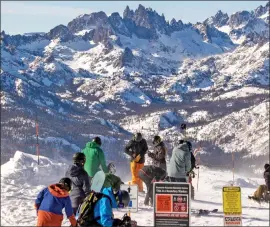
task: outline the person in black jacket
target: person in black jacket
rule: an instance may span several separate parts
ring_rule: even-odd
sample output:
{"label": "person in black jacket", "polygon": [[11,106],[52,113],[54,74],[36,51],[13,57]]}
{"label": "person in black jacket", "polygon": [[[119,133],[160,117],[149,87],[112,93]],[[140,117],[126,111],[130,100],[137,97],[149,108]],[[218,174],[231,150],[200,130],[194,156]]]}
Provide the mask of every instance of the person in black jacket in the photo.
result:
{"label": "person in black jacket", "polygon": [[165,145],[160,136],[156,135],[153,140],[154,150],[151,154],[149,151],[148,156],[152,159],[153,163],[151,163],[155,166],[163,168],[165,171],[166,169],[166,159],[167,149]]}
{"label": "person in black jacket", "polygon": [[256,191],[254,192],[253,196],[249,196],[249,198],[259,201],[262,199],[269,199],[270,189],[270,166],[269,164],[265,164],[264,167],[265,170],[263,175],[265,180],[265,185],[260,185]]}
{"label": "person in black jacket", "polygon": [[126,146],[125,149],[125,153],[129,155],[131,158],[131,163],[130,163],[132,178],[132,184],[137,184],[139,192],[143,192],[143,183],[139,177],[138,178],[138,174],[139,170],[143,168],[144,166],[145,159],[145,155],[148,149],[147,143],[145,139],[143,138],[141,133],[136,133],[133,138],[129,142]]}
{"label": "person in black jacket", "polygon": [[149,205],[149,201],[150,203],[150,205],[153,206],[153,183],[157,181],[157,182],[161,180],[165,179],[166,175],[167,175],[165,170],[162,168],[151,165],[149,166],[145,166],[141,169],[139,171],[139,178],[146,184],[147,188],[147,192],[144,203],[145,205]]}
{"label": "person in black jacket", "polygon": [[79,206],[83,201],[84,199],[90,192],[91,191],[90,186],[89,178],[87,173],[84,169],[84,165],[86,160],[86,158],[84,154],[80,152],[74,154],[73,158],[73,162],[74,164],[70,166],[69,167],[65,175],[67,177],[71,179],[72,183],[72,189],[70,193],[70,196],[72,204],[73,211],[75,215],[77,210]]}

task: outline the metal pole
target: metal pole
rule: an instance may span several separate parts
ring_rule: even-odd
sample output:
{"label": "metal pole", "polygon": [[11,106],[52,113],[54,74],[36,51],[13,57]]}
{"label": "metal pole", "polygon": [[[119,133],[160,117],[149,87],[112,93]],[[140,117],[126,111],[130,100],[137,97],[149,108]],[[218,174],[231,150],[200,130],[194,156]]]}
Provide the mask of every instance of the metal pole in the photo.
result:
{"label": "metal pole", "polygon": [[36,117],[36,152],[38,159],[38,166],[39,164],[39,156],[40,152],[39,147],[39,134],[38,123],[37,114]]}
{"label": "metal pole", "polygon": [[[199,169],[201,168],[198,168],[198,173],[197,186],[197,190],[198,192],[199,182]],[[198,166],[200,163],[200,155],[199,153],[198,160]]]}
{"label": "metal pole", "polygon": [[[199,166],[200,164],[200,153],[199,153],[201,149],[201,141],[200,144],[198,152],[198,168]],[[198,192],[199,182],[199,172],[200,168],[199,167],[198,169],[198,175],[197,186],[197,190]]]}
{"label": "metal pole", "polygon": [[234,184],[234,170],[235,172],[234,167],[235,169],[234,165],[235,167],[234,160],[234,153],[232,150],[232,170],[233,176],[232,187]]}

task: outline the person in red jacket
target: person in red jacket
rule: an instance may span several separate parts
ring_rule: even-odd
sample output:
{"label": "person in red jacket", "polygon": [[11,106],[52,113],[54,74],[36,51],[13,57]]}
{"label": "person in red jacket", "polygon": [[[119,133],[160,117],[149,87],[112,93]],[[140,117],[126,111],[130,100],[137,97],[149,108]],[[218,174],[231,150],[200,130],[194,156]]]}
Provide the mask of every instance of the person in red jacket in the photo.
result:
{"label": "person in red jacket", "polygon": [[70,221],[71,225],[74,227],[76,226],[76,220],[73,211],[69,195],[69,191],[71,190],[72,181],[68,178],[62,178],[57,184],[53,184],[48,187],[44,189],[39,193],[35,202],[35,207],[37,211],[38,220],[37,221],[37,226],[43,226],[58,227],[62,225],[63,216],[62,209],[65,208],[66,215]]}

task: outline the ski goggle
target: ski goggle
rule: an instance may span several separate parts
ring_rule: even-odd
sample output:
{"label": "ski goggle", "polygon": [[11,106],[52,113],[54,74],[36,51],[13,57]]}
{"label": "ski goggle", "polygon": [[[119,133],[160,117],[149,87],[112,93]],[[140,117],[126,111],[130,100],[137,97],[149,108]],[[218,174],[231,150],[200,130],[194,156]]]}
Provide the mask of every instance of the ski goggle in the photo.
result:
{"label": "ski goggle", "polygon": [[118,208],[124,208],[124,203],[122,201],[122,194],[120,189],[116,194],[116,199],[118,203]]}

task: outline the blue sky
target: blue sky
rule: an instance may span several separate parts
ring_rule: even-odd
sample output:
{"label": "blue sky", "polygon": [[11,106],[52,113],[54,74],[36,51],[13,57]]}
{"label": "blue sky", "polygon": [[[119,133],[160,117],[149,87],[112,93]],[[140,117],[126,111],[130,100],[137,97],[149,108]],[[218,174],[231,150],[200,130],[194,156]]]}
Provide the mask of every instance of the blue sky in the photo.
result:
{"label": "blue sky", "polygon": [[194,23],[205,20],[207,18],[215,14],[218,10],[222,10],[230,15],[235,12],[242,10],[252,10],[261,5],[265,5],[268,1],[1,1],[1,30],[5,30],[9,34],[20,34],[28,32],[47,32],[54,27],[60,24],[68,25],[66,24],[80,14],[88,14],[92,12],[103,11],[107,14],[111,14],[113,12],[119,12],[121,16],[127,4],[134,11],[140,3],[146,7],[150,7],[155,10],[160,14],[164,13],[166,20],[170,20],[174,18],[178,20],[181,19],[185,23],[189,22]]}

